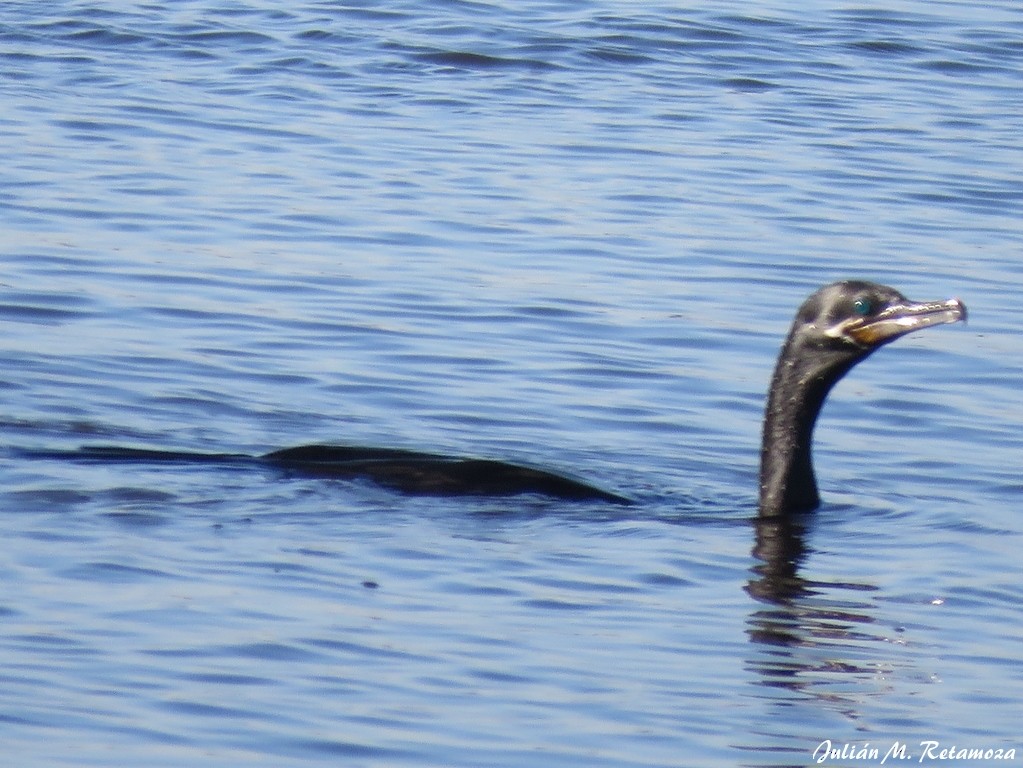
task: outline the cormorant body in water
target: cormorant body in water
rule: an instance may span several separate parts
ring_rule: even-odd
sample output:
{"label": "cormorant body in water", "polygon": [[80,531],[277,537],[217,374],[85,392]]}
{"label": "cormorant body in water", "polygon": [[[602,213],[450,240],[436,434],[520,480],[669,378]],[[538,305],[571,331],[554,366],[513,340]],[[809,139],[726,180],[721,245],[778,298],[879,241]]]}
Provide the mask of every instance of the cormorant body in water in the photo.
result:
{"label": "cormorant body in water", "polygon": [[[813,293],[800,307],[780,353],[772,380],[764,418],[761,457],[759,506],[762,519],[812,510],[820,504],[811,456],[812,429],[828,392],[853,366],[884,345],[917,329],[966,319],[966,307],[957,299],[922,303],[912,302],[892,288],[863,281],[843,281],[826,286]],[[345,478],[367,477],[382,485],[410,493],[444,495],[504,495],[534,493],[569,499],[631,503],[628,498],[546,470],[487,459],[461,458],[405,450],[321,445],[310,445],[276,451],[259,457],[242,454],[210,454],[96,446],[73,452],[37,452],[32,455],[102,461],[250,464],[269,466],[294,475]]]}
{"label": "cormorant body in water", "polygon": [[457,457],[410,450],[353,446],[307,445],[274,451],[260,456],[225,453],[220,454],[102,446],[86,447],[72,453],[47,451],[29,452],[31,456],[104,462],[120,462],[192,464],[196,463],[238,466],[266,466],[294,476],[347,479],[367,478],[382,486],[410,494],[498,496],[531,493],[572,500],[600,500],[623,504],[631,503],[630,499],[569,477],[538,468],[489,459]]}

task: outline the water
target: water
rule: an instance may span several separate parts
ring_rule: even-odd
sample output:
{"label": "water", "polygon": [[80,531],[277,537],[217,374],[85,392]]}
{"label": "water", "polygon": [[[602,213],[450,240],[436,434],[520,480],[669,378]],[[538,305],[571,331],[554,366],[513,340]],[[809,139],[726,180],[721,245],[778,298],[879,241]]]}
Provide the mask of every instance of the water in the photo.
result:
{"label": "water", "polygon": [[[189,765],[548,766],[808,765],[822,741],[922,753],[920,743],[1020,750],[1021,484],[1020,332],[1022,13],[1015,4],[897,3],[885,10],[831,3],[716,3],[696,12],[668,4],[216,2],[5,4],[0,12],[0,165],[3,446],[67,450],[87,443],[252,453],[311,442],[352,442],[513,459],[568,471],[640,499],[633,509],[534,500],[410,499],[365,484],[291,479],[233,468],[78,465],[1,456],[0,735],[10,764],[41,766]],[[922,332],[871,358],[837,388],[819,423],[816,457],[825,502],[802,537],[753,526],[760,408],[774,356],[796,305],[817,285],[843,277],[875,278],[920,299],[962,296],[971,324]],[[805,551],[796,573],[752,555],[757,538],[761,553],[801,543]]]}

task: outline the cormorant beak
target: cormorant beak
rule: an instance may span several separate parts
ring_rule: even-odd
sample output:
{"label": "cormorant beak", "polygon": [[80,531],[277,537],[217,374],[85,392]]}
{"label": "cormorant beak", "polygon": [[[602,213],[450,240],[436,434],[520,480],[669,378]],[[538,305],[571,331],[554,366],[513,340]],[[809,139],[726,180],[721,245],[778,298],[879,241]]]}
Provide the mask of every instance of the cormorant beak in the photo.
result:
{"label": "cormorant beak", "polygon": [[955,297],[942,302],[929,302],[921,303],[907,302],[891,305],[874,315],[854,318],[845,321],[829,331],[828,335],[844,337],[865,348],[873,348],[920,329],[936,325],[967,321],[967,310],[965,304]]}

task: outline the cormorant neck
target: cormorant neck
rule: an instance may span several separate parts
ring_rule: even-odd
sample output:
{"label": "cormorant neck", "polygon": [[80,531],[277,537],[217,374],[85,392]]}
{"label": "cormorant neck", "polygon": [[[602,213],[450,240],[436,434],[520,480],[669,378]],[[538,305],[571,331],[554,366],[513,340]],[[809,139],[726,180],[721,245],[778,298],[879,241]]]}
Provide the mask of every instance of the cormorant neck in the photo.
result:
{"label": "cormorant neck", "polygon": [[799,332],[799,327],[794,327],[783,348],[773,375],[764,419],[761,454],[759,511],[761,518],[810,511],[820,503],[812,462],[811,448],[814,425],[827,395],[834,385],[861,357],[849,354],[848,350],[828,349],[809,345]]}

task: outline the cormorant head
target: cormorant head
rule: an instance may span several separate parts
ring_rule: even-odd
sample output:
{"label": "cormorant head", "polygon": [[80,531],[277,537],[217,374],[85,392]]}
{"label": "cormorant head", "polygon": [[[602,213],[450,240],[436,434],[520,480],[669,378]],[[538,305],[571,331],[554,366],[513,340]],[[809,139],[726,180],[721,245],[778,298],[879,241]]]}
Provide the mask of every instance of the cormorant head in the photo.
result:
{"label": "cormorant head", "polygon": [[793,340],[825,357],[843,358],[850,364],[857,362],[878,348],[904,335],[926,327],[965,320],[967,315],[966,307],[959,299],[931,302],[912,302],[893,288],[865,281],[842,281],[825,286],[810,296],[799,309],[792,330]]}

